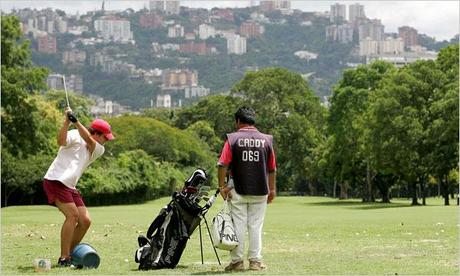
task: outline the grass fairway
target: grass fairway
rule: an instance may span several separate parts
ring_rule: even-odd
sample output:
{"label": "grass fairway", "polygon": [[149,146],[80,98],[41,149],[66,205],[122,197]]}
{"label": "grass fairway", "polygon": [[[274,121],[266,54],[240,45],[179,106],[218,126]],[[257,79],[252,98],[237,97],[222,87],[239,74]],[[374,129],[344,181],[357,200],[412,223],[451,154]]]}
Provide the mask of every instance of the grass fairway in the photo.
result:
{"label": "grass fairway", "polygon": [[[440,199],[427,199],[428,206],[411,207],[409,201],[393,200],[392,204],[364,204],[356,200],[339,201],[334,199],[314,197],[279,197],[268,207],[264,230],[264,259],[268,266],[267,270],[256,274],[348,275],[353,274],[382,275],[459,275],[459,219],[458,206],[443,206]],[[162,275],[167,274],[220,274],[224,270],[217,263],[208,238],[204,237],[205,265],[201,265],[198,228],[191,238],[176,269],[170,270],[139,272],[134,261],[134,253],[137,248],[137,235],[145,233],[150,223],[169,199],[164,198],[143,204],[89,208],[94,223],[83,241],[95,247],[101,258],[101,264],[97,270],[73,270],[69,268],[54,268],[45,274],[85,275],[100,274]],[[35,274],[32,261],[38,257],[51,259],[53,267],[59,254],[59,235],[63,217],[55,208],[46,205],[1,208],[1,264],[2,274]],[[209,222],[220,207],[223,200],[219,199],[207,215]],[[228,262],[228,252],[218,250],[225,266]],[[241,274],[254,274],[245,272]]]}

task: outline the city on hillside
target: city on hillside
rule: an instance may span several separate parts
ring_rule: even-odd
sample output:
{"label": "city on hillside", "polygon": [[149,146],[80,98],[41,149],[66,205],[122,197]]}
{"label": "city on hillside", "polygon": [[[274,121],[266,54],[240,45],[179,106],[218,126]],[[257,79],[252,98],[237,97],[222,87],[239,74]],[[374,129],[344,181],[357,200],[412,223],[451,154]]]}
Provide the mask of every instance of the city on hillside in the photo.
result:
{"label": "city on hillside", "polygon": [[103,0],[99,10],[71,15],[62,10],[49,8],[40,10],[22,9],[10,11],[20,18],[22,30],[27,39],[31,39],[32,59],[36,65],[50,68],[47,82],[49,89],[64,89],[63,76],[68,90],[89,95],[95,103],[91,110],[93,114],[114,116],[127,112],[135,112],[147,108],[173,108],[190,104],[210,94],[229,93],[232,86],[248,72],[271,66],[280,66],[301,73],[325,105],[332,88],[344,69],[370,63],[375,60],[384,60],[400,66],[419,60],[435,60],[439,49],[451,43],[458,43],[458,35],[451,40],[440,42],[410,26],[400,26],[397,33],[386,33],[384,23],[379,18],[367,18],[364,4],[333,4],[328,12],[305,12],[291,8],[291,1],[251,1],[251,6],[244,8],[192,8],[181,6],[180,0],[151,0],[147,6],[140,10],[109,11],[105,9]]}

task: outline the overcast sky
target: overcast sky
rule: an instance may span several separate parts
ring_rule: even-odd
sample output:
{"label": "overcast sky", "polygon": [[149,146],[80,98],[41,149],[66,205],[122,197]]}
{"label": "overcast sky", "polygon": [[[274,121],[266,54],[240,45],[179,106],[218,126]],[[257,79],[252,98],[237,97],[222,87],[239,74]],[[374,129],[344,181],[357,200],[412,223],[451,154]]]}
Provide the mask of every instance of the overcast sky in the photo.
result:
{"label": "overcast sky", "polygon": [[[385,27],[385,32],[397,32],[397,28],[404,25],[410,26],[416,28],[419,32],[434,37],[438,40],[450,39],[455,35],[459,33],[459,0],[444,1],[346,1],[292,0],[291,8],[306,11],[328,11],[331,4],[338,3],[349,5],[355,3],[359,3],[365,6],[365,13],[367,17],[381,19]],[[101,8],[102,0],[93,1],[61,0],[52,1],[26,0],[28,1],[19,0],[9,1],[5,0],[0,2],[1,11],[8,12],[15,8],[17,9],[26,7],[40,9],[50,7],[54,9],[58,8],[72,14],[76,13],[77,11],[81,14]],[[187,1],[183,0],[180,6],[212,8],[213,7],[244,7],[249,5],[251,1],[215,1],[191,0]],[[149,1],[145,0],[130,1],[118,0],[105,0],[105,10],[123,10],[127,8],[138,10],[144,7],[148,7]]]}

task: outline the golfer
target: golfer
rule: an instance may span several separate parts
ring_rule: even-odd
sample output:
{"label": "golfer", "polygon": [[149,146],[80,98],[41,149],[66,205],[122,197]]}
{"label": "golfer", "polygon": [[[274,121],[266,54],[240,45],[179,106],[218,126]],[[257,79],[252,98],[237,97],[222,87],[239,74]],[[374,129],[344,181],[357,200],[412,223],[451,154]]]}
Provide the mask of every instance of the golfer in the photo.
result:
{"label": "golfer", "polygon": [[[61,254],[58,260],[58,266],[71,266],[71,260],[70,253],[73,249],[83,238],[91,224],[91,220],[87,209],[79,192],[76,188],[77,183],[84,171],[90,164],[104,153],[104,147],[103,145],[106,141],[114,139],[110,125],[105,121],[101,119],[97,119],[93,121],[88,129],[83,126],[72,113],[71,108],[65,108],[66,118],[58,134],[57,141],[60,147],[57,156],[49,168],[45,176],[43,185],[49,204],[56,206],[64,214],[65,218],[61,231]],[[72,122],[76,129],[67,131]]]}
{"label": "golfer", "polygon": [[[273,147],[273,136],[259,132],[254,126],[256,114],[253,109],[246,107],[240,107],[235,114],[236,132],[228,134],[218,162],[218,179],[222,197],[230,199],[231,212],[237,237],[240,243],[235,249],[230,252],[231,261],[224,271],[239,271],[244,270],[244,240],[246,231],[248,231],[249,246],[248,251],[249,269],[257,271],[267,268],[262,261],[262,230],[267,203],[271,203],[276,194],[275,178],[276,168],[275,155]],[[232,179],[225,184],[225,178],[229,168]]]}

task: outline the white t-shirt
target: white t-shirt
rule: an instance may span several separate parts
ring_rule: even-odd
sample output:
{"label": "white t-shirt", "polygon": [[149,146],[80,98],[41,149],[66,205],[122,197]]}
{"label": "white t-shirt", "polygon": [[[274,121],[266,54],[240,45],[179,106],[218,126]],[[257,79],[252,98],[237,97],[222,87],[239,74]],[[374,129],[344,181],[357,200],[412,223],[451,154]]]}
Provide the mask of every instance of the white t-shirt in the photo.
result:
{"label": "white t-shirt", "polygon": [[91,154],[86,145],[87,145],[83,138],[79,135],[78,130],[75,129],[68,131],[67,136],[66,145],[60,147],[57,156],[49,168],[44,178],[50,180],[56,180],[61,182],[69,188],[75,189],[78,181],[86,168],[94,161],[104,153],[105,148],[97,142],[93,153]]}

